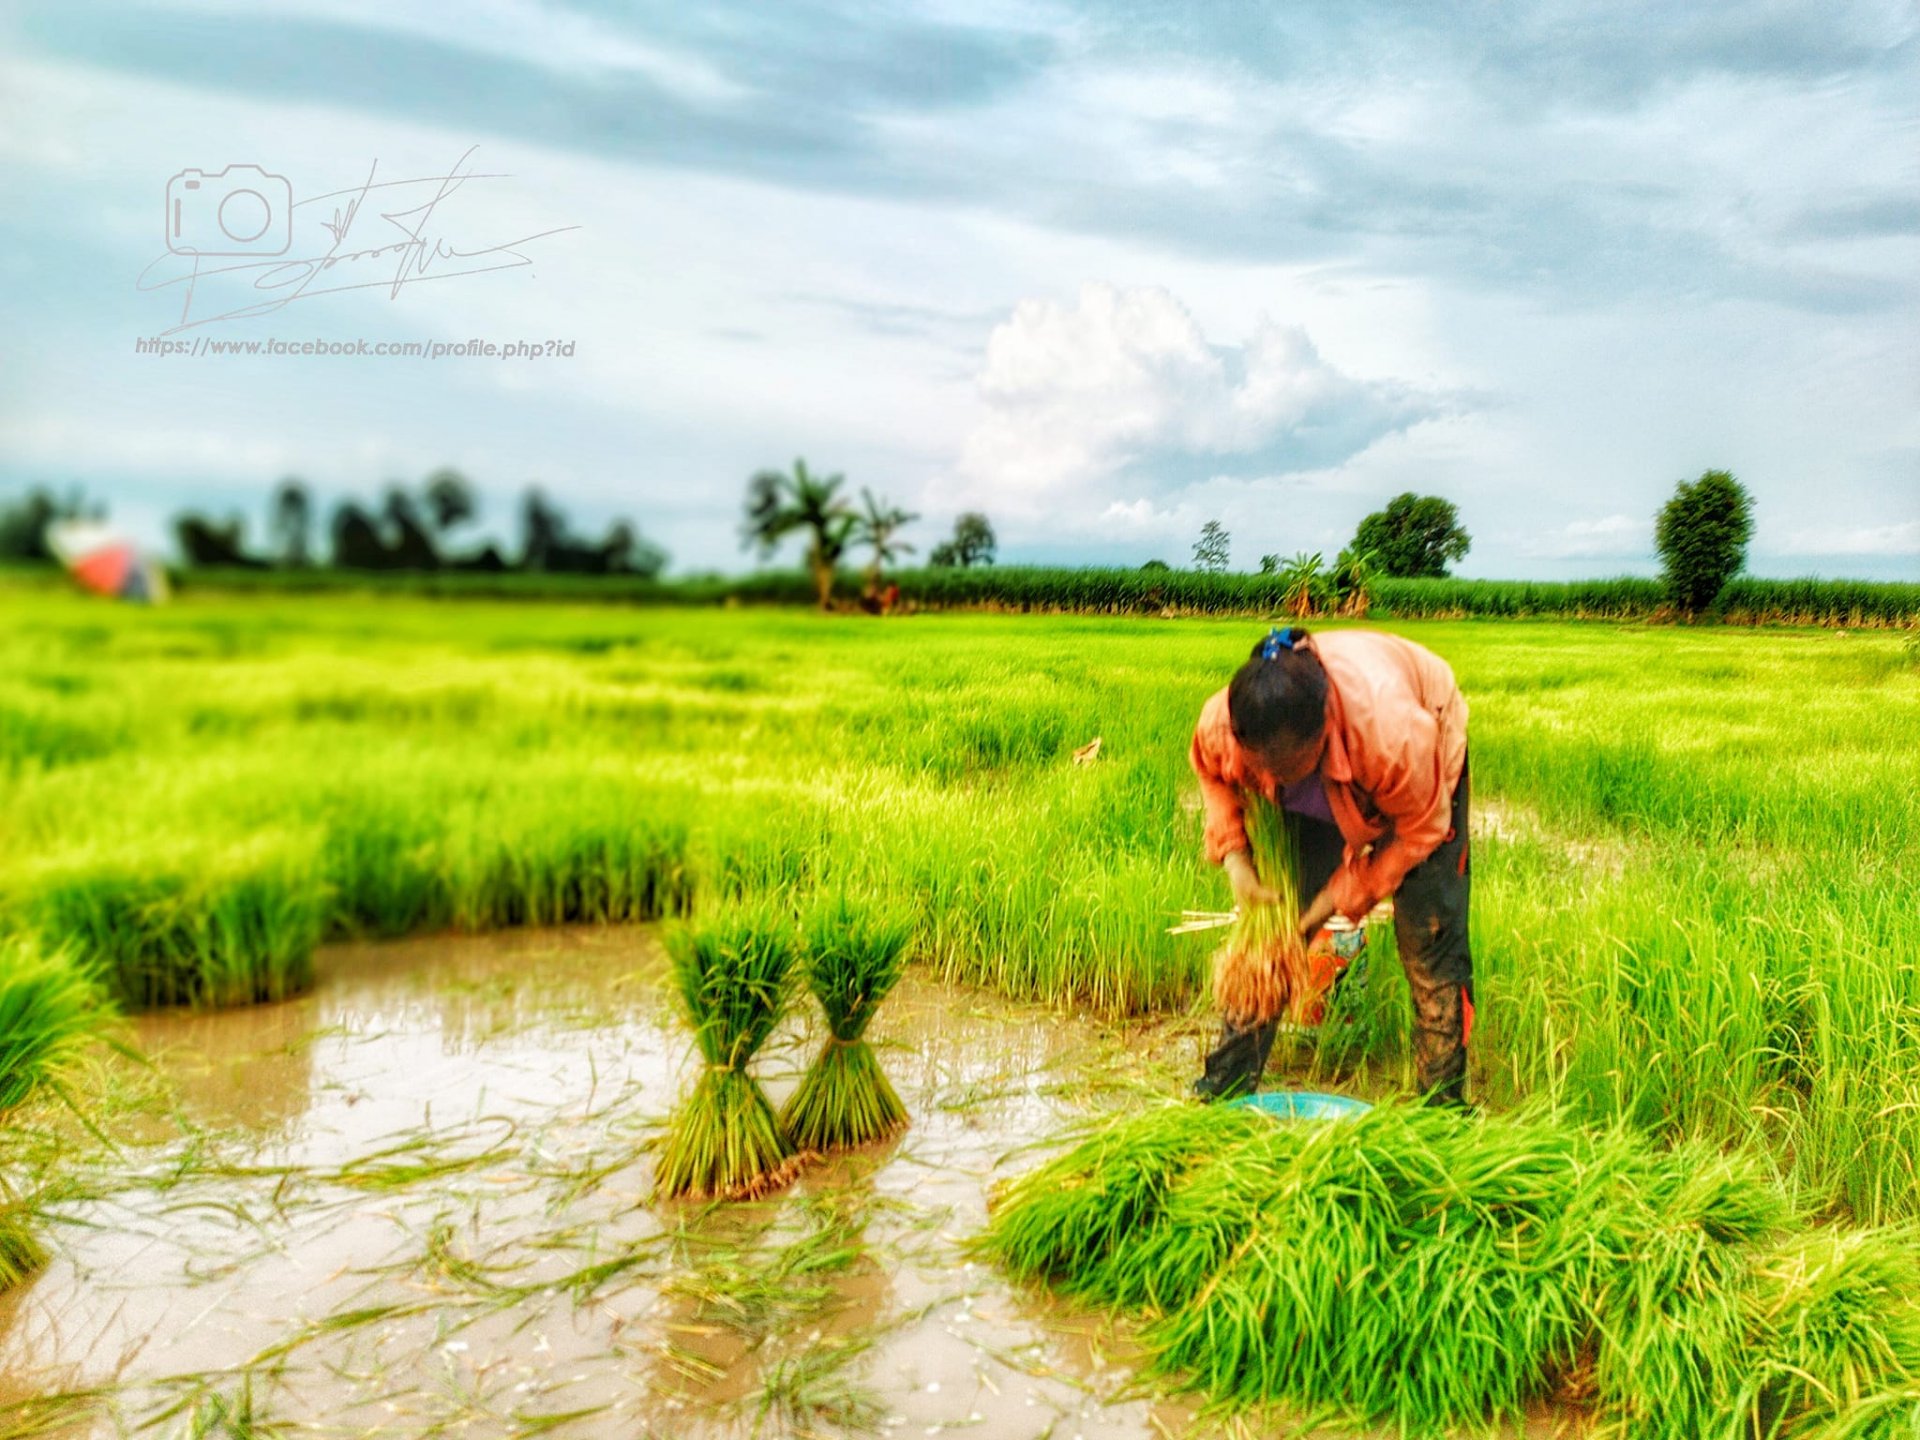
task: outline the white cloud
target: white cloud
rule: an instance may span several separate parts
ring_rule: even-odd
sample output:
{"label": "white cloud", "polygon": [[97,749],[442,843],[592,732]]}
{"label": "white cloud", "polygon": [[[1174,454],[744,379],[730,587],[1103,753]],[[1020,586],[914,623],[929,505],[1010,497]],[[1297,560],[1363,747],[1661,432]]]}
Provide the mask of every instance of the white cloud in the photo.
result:
{"label": "white cloud", "polygon": [[1100,528],[1110,534],[1150,535],[1158,536],[1174,524],[1177,518],[1175,510],[1158,508],[1151,500],[1141,498],[1130,501],[1112,501],[1099,516]]}
{"label": "white cloud", "polygon": [[1796,532],[1776,553],[1784,555],[1826,555],[1920,556],[1920,519],[1877,526],[1837,527],[1816,527]]}
{"label": "white cloud", "polygon": [[1520,543],[1520,553],[1539,558],[1620,558],[1645,556],[1652,550],[1651,521],[1622,513],[1593,519],[1576,520],[1558,528],[1526,537]]}
{"label": "white cloud", "polygon": [[1165,288],[1089,283],[1072,306],[1045,299],[1025,299],[991,335],[975,387],[984,412],[964,444],[959,467],[967,499],[1021,515],[1103,498],[1110,484],[1124,477],[1126,490],[1150,489],[1160,494],[1221,475],[1270,476],[1339,463],[1384,436],[1434,412],[1436,405],[1399,385],[1355,379],[1328,365],[1304,330],[1262,317],[1241,345],[1211,343],[1184,305]]}

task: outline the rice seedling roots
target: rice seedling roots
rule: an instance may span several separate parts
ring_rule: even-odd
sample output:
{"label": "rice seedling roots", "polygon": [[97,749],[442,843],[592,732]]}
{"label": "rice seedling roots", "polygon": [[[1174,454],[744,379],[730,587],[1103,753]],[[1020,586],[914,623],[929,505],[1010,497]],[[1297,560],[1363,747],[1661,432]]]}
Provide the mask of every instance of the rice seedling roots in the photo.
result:
{"label": "rice seedling roots", "polygon": [[1297,930],[1299,907],[1298,856],[1282,811],[1262,796],[1250,795],[1243,811],[1251,856],[1259,879],[1278,896],[1277,903],[1244,907],[1213,962],[1213,997],[1224,1018],[1242,1027],[1262,1024],[1286,1016],[1297,1022],[1311,999],[1307,948]]}
{"label": "rice seedling roots", "polygon": [[904,1104],[878,1064],[878,1058],[866,1040],[842,1041],[831,1037],[782,1110],[781,1121],[791,1141],[801,1149],[822,1153],[854,1148],[889,1139],[910,1123]]}

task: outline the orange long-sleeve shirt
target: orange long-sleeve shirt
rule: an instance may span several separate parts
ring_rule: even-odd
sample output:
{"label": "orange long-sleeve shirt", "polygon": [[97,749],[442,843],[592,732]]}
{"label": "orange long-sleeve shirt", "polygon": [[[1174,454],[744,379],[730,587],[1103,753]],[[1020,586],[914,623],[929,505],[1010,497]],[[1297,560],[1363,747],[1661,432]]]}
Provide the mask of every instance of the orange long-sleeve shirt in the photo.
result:
{"label": "orange long-sleeve shirt", "polygon": [[[1465,763],[1467,707],[1448,664],[1413,641],[1374,631],[1346,630],[1308,636],[1297,643],[1318,656],[1328,676],[1326,743],[1319,770],[1334,818],[1346,842],[1345,856],[1328,887],[1336,911],[1354,921],[1397,890],[1404,875],[1447,839],[1450,832],[1451,798]],[[1203,788],[1206,857],[1215,864],[1247,844],[1242,817],[1244,791],[1252,789],[1274,800],[1274,782],[1232,735],[1225,687],[1204,705],[1192,739],[1191,762]]]}

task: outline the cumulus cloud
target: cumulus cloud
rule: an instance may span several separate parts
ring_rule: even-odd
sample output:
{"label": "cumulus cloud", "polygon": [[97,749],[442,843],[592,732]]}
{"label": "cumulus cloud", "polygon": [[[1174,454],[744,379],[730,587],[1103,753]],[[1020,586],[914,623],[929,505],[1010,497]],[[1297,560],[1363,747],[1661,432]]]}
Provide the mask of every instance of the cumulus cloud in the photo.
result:
{"label": "cumulus cloud", "polygon": [[1338,464],[1384,436],[1439,412],[1438,401],[1396,383],[1357,379],[1328,364],[1303,329],[1262,318],[1241,344],[1213,343],[1177,298],[1162,287],[1122,288],[1099,283],[1085,285],[1075,304],[1025,299],[991,335],[975,385],[983,414],[965,443],[959,467],[967,500],[1024,515],[1107,499],[1117,502],[1105,518],[1125,521],[1152,512],[1152,501],[1189,485],[1221,477],[1268,477]]}

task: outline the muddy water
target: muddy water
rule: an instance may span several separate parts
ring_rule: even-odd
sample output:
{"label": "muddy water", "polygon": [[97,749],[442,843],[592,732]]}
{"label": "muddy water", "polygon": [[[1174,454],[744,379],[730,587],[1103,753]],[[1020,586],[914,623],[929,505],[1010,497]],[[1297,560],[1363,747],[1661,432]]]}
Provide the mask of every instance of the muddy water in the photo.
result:
{"label": "muddy water", "polygon": [[[989,1183],[1025,1162],[1015,1151],[1089,1108],[1184,1084],[1204,1040],[1191,1021],[1116,1028],[909,980],[881,1011],[873,1033],[914,1123],[891,1147],[812,1171],[788,1194],[750,1207],[650,1207],[650,1143],[693,1069],[690,1047],[670,1008],[658,948],[644,929],[517,933],[335,948],[322,955],[317,991],[291,1004],[141,1022],[166,1108],[129,1124],[120,1150],[49,1233],[56,1259],[0,1311],[0,1411],[17,1399],[101,1388],[105,1397],[67,1433],[109,1435],[150,1423],[163,1435],[250,1405],[255,1420],[326,1435],[796,1435],[865,1427],[887,1436],[1138,1437],[1217,1434],[1183,1403],[1129,1394],[1125,1346],[1104,1325],[1015,1290],[967,1257],[961,1241],[982,1223]],[[776,1102],[796,1080],[816,1041],[801,1025],[775,1038],[759,1067]]]}

